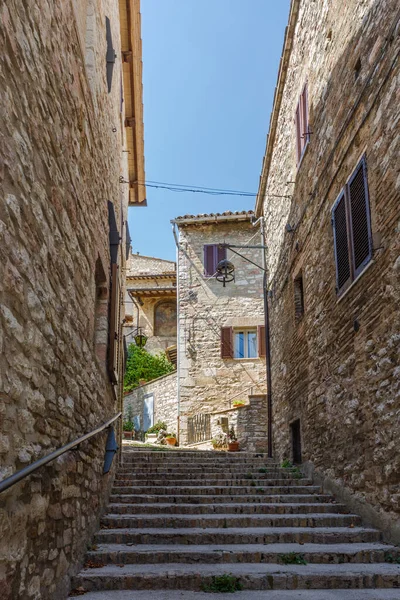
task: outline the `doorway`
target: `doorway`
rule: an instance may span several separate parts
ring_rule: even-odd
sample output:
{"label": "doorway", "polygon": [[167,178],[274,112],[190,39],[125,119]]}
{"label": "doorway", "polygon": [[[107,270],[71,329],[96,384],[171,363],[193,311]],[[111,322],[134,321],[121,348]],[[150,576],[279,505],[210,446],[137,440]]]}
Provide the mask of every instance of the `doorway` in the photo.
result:
{"label": "doorway", "polygon": [[292,449],[293,464],[299,464],[302,462],[301,439],[300,423],[300,419],[295,420],[290,426],[291,431]]}
{"label": "doorway", "polygon": [[144,396],[143,419],[143,431],[145,432],[154,425],[154,394],[152,393]]}

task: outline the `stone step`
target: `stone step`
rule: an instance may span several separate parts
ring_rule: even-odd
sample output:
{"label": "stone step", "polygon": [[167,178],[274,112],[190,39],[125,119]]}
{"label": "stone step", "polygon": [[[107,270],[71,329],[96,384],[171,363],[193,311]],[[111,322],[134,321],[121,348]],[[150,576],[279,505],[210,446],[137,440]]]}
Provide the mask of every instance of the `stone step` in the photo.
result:
{"label": "stone step", "polygon": [[139,467],[135,465],[121,467],[118,469],[117,476],[124,475],[141,475],[146,476],[150,474],[157,475],[164,477],[186,476],[188,474],[201,476],[205,474],[224,474],[229,473],[241,475],[244,477],[249,474],[255,475],[262,474],[269,474],[275,477],[278,473],[281,476],[289,476],[294,473],[298,473],[298,470],[278,468],[257,467],[252,470],[245,466],[224,465],[211,467],[207,466],[200,468],[193,466],[184,466],[166,467],[162,466],[156,467],[150,464],[147,468]]}
{"label": "stone step", "polygon": [[188,504],[166,503],[140,504],[116,503],[112,503],[108,506],[111,514],[158,514],[161,512],[168,515],[173,514],[185,515],[205,514],[262,514],[325,513],[342,513],[346,512],[346,507],[340,504],[326,503],[311,503],[307,504],[295,503],[232,503],[224,504]]}
{"label": "stone step", "polygon": [[192,527],[189,531],[188,528],[146,528],[102,529],[96,533],[94,540],[95,544],[113,543],[118,544],[197,544],[262,544],[285,543],[312,543],[316,544],[361,543],[379,542],[381,538],[380,531],[364,527],[259,527],[237,528],[209,528],[205,529]]}
{"label": "stone step", "polygon": [[107,514],[102,517],[101,524],[114,529],[121,528],[222,528],[273,527],[352,527],[361,525],[361,519],[358,515],[309,513],[311,514],[254,514],[250,515],[214,514],[195,515],[191,514],[185,515],[170,515],[166,514],[150,515]]}
{"label": "stone step", "polygon": [[259,544],[245,545],[173,545],[149,545],[131,546],[123,544],[103,544],[88,553],[87,557],[93,564],[129,564],[192,563],[205,563],[209,564],[220,563],[272,563],[283,564],[290,554],[300,557],[308,563],[331,564],[385,562],[385,558],[390,551],[391,556],[400,557],[400,549],[386,544],[370,543],[360,544],[277,544],[263,545]]}
{"label": "stone step", "polygon": [[283,495],[275,494],[268,495],[259,492],[255,496],[253,489],[253,494],[228,496],[229,494],[216,496],[198,495],[187,495],[183,494],[179,495],[174,494],[171,498],[164,495],[138,494],[131,494],[127,493],[121,494],[114,492],[110,497],[110,503],[147,504],[159,503],[163,504],[167,502],[179,505],[185,504],[192,505],[207,505],[224,504],[228,502],[237,503],[248,503],[252,504],[259,503],[317,503],[332,504],[334,501],[332,496],[323,494],[292,494],[288,493]]}
{"label": "stone step", "polygon": [[[207,473],[206,479],[205,474],[199,475],[188,472],[187,474],[178,476],[173,475],[173,480],[177,485],[181,485],[183,481],[193,485],[202,485],[206,483],[212,485],[216,485],[220,484],[227,485],[251,485],[255,484],[284,485],[294,484],[300,481],[303,485],[312,484],[311,480],[304,477],[292,477],[275,473],[275,475],[257,474],[253,476],[248,476],[240,474],[223,473],[217,474],[211,474]],[[145,483],[148,485],[165,485],[166,481],[166,476],[163,477],[158,474],[149,474],[145,475],[139,474],[117,474],[115,481],[115,485],[123,484],[138,485]],[[168,476],[168,480],[171,481],[171,476]]]}
{"label": "stone step", "polygon": [[237,578],[244,590],[332,589],[355,588],[360,589],[383,588],[400,588],[400,565],[382,563],[364,564],[366,563],[289,565],[241,563],[237,564],[198,564],[194,566],[188,564],[172,563],[164,566],[148,564],[107,565],[103,567],[84,570],[75,577],[73,587],[83,586],[87,590],[113,589],[160,590],[185,590],[201,591],[204,586],[210,585],[213,581],[213,577],[229,574]]}
{"label": "stone step", "polygon": [[281,495],[286,494],[320,494],[321,490],[320,486],[305,486],[301,485],[281,486],[221,486],[214,485],[194,486],[175,486],[171,481],[169,487],[164,480],[164,487],[152,486],[113,486],[112,494],[143,494],[171,496],[179,495],[183,493],[187,495],[230,495],[253,494],[258,489],[258,493],[263,494],[277,494]]}
{"label": "stone step", "polygon": [[122,466],[136,465],[144,468],[146,465],[171,467],[174,466],[188,466],[192,465],[198,468],[210,466],[218,466],[225,465],[226,467],[232,466],[248,465],[254,468],[258,468],[262,466],[268,465],[272,468],[281,468],[280,463],[267,461],[265,457],[254,458],[239,454],[235,455],[231,455],[227,453],[223,455],[219,458],[214,456],[206,457],[200,459],[183,457],[174,455],[172,456],[167,453],[158,452],[156,458],[148,457],[130,457],[122,456]]}
{"label": "stone step", "polygon": [[[244,591],[233,593],[218,593],[217,600],[400,600],[400,590],[392,589],[364,589],[360,590],[354,589],[338,589],[336,590],[309,590],[303,591],[299,590],[257,591]],[[86,593],[83,600],[149,600],[149,596],[147,591],[132,591],[115,590],[113,591],[98,591]],[[215,594],[202,592],[184,591],[180,590],[160,591],[154,590],[151,594],[151,600],[216,600]]]}
{"label": "stone step", "polygon": [[255,460],[259,459],[267,461],[272,464],[276,464],[275,459],[269,459],[267,453],[245,452],[244,451],[236,452],[205,450],[184,450],[177,448],[172,450],[161,449],[136,452],[134,450],[128,451],[124,449],[122,453],[122,458],[134,458],[137,460],[149,460],[153,462],[163,459],[167,459],[172,460],[176,459],[193,460],[197,462],[201,462],[201,460],[213,460],[218,461],[223,460],[230,461],[247,459],[250,460]]}

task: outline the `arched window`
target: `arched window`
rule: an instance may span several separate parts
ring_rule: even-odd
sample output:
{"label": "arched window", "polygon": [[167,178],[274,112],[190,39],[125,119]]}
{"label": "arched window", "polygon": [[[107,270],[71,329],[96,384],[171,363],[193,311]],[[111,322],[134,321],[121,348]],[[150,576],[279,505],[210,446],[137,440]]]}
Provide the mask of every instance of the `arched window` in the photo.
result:
{"label": "arched window", "polygon": [[154,335],[156,336],[175,337],[177,328],[177,313],[176,302],[172,301],[162,301],[155,306],[154,315]]}

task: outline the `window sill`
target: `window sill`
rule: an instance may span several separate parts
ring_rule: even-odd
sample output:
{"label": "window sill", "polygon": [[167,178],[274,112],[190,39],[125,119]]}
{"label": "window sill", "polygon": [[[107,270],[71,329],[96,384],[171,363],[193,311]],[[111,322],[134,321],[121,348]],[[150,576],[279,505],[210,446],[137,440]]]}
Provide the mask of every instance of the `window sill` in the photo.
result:
{"label": "window sill", "polygon": [[250,362],[257,361],[261,358],[260,357],[248,358],[237,358],[233,357],[232,360],[236,361],[245,362]]}
{"label": "window sill", "polygon": [[347,295],[357,283],[360,279],[369,269],[375,263],[374,259],[370,259],[372,260],[367,264],[363,270],[349,286],[337,299],[336,304],[340,303]]}

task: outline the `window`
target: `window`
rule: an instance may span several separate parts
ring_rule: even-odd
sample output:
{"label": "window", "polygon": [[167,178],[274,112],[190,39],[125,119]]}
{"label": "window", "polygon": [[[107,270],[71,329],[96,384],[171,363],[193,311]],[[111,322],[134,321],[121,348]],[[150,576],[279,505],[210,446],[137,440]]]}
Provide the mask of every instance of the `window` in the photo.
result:
{"label": "window", "polygon": [[296,143],[296,150],[297,166],[299,166],[306,147],[310,139],[308,105],[308,87],[306,83],[305,85],[299,99],[295,115]]}
{"label": "window", "polygon": [[336,270],[337,293],[341,294],[360,274],[371,259],[372,255],[372,242],[366,162],[365,157],[363,157],[337,199],[332,210],[332,223],[334,235],[334,243]]}
{"label": "window", "polygon": [[294,280],[294,295],[295,315],[295,319],[297,323],[302,319],[304,312],[304,300],[303,279],[302,274],[298,274]]}
{"label": "window", "polygon": [[215,275],[218,263],[226,258],[226,248],[222,248],[215,244],[213,245],[204,245],[204,276],[213,276]]}
{"label": "window", "polygon": [[247,358],[255,358],[258,356],[257,347],[257,331],[234,331],[234,358],[238,359]]}
{"label": "window", "polygon": [[221,328],[221,358],[232,358],[239,359],[265,357],[265,326],[258,326],[257,328],[251,329],[233,329],[233,327],[225,327]]}

